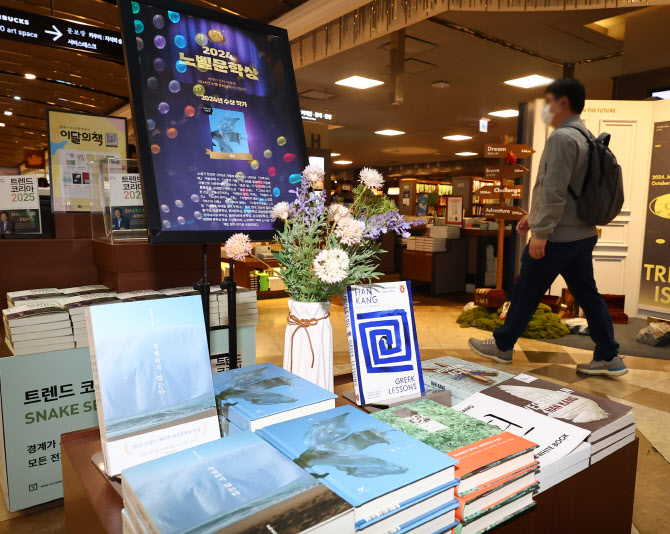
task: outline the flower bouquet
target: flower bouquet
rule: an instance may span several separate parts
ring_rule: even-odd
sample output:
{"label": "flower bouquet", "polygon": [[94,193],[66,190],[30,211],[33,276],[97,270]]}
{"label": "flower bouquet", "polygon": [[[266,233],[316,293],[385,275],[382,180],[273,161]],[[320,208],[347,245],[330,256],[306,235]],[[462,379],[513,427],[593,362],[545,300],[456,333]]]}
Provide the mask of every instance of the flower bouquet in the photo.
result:
{"label": "flower bouquet", "polygon": [[[320,168],[310,165],[305,168],[298,188],[292,192],[297,197],[293,203],[281,202],[272,208],[272,219],[284,222],[283,229],[278,231],[275,238],[282,246],[282,250],[273,254],[279,263],[279,274],[290,297],[289,306],[290,310],[285,340],[284,368],[333,391],[332,344],[332,330],[329,319],[330,297],[344,293],[348,285],[371,282],[381,275],[376,270],[379,264],[378,255],[383,252],[378,238],[391,231],[408,238],[410,228],[424,221],[407,222],[400,214],[394,202],[385,195],[379,193],[385,181],[377,170],[365,168],[359,174],[360,183],[354,190],[354,203],[349,207],[339,204],[326,205],[326,192],[313,190],[313,186],[323,181],[324,175]],[[241,260],[250,255],[252,246],[248,236],[235,233],[224,246],[226,253],[232,259]]]}

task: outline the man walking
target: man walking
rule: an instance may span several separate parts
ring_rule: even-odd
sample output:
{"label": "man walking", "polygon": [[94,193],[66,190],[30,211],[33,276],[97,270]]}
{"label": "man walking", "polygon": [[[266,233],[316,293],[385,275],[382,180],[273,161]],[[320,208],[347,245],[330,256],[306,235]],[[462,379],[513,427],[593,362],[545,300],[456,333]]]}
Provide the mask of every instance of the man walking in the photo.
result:
{"label": "man walking", "polygon": [[577,371],[591,375],[619,376],[629,372],[618,353],[619,346],[614,337],[612,322],[606,303],[597,290],[593,270],[592,253],[598,239],[598,228],[583,221],[577,214],[577,203],[568,190],[580,192],[586,176],[589,159],[589,146],[582,132],[589,133],[579,117],[585,105],[585,89],[580,81],[570,78],[555,80],[546,90],[542,121],[556,129],[547,140],[540,162],[536,184],[533,190],[530,214],[519,221],[516,229],[521,235],[531,231],[532,237],[522,256],[520,274],[511,294],[511,304],[504,324],[494,332],[493,337],[485,340],[469,339],[470,346],[477,355],[502,363],[511,363],[515,343],[526,329],[542,298],[558,275],[562,275],[570,291],[584,311],[589,327],[590,335],[596,346],[591,363],[577,365]]}

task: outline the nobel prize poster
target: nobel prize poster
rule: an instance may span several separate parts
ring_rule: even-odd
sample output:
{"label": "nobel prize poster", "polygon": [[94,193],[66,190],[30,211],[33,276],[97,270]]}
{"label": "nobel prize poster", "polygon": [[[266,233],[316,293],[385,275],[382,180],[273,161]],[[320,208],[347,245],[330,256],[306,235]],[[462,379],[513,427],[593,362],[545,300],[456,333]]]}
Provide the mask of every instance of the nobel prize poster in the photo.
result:
{"label": "nobel prize poster", "polygon": [[654,127],[650,176],[648,190],[648,198],[640,290],[639,306],[644,309],[670,313],[670,122],[657,122]]}
{"label": "nobel prize poster", "polygon": [[57,212],[90,212],[91,202],[91,191],[90,187],[94,161],[101,158],[125,159],[127,148],[126,118],[101,116],[54,111],[48,111],[49,156],[52,199],[52,211]]}
{"label": "nobel prize poster", "polygon": [[0,176],[0,235],[20,234],[41,234],[41,220],[37,177],[33,175],[18,175],[14,176]]}
{"label": "nobel prize poster", "polygon": [[137,125],[140,160],[152,237],[156,241],[197,241],[214,237],[212,233],[244,231],[256,236],[268,231],[271,237],[274,227],[270,214],[273,204],[296,198],[289,191],[295,188],[306,160],[306,151],[286,31],[180,3],[160,0],[133,2],[121,1],[127,60]]}

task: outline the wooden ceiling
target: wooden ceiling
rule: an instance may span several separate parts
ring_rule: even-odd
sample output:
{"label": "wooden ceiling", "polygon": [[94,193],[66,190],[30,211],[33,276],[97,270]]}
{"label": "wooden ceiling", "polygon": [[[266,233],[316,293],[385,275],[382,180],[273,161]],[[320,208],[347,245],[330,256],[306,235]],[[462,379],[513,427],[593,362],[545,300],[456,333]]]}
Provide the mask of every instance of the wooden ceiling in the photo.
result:
{"label": "wooden ceiling", "polygon": [[[0,166],[18,166],[24,159],[24,149],[47,149],[46,114],[48,109],[99,114],[109,114],[128,103],[129,95],[125,66],[114,62],[97,58],[88,54],[36,45],[31,45],[0,39],[0,113],[0,122],[6,125],[0,128]],[[120,17],[115,2],[104,0],[0,0],[0,6],[59,18],[119,31]],[[306,0],[188,0],[189,3],[224,12],[231,12],[263,22],[269,22]],[[36,80],[25,79],[25,73],[35,74]],[[12,111],[12,116],[5,116],[4,111]],[[17,95],[22,100],[14,100]]]}

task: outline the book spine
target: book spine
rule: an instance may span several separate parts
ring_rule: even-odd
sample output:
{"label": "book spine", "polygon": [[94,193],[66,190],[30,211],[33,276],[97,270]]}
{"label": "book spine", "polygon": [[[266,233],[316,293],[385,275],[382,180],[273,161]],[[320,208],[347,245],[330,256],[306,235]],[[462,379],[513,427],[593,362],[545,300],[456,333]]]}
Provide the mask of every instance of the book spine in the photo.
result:
{"label": "book spine", "polygon": [[227,418],[230,422],[234,424],[238,427],[243,430],[247,430],[251,429],[251,423],[250,419],[239,411],[236,406],[231,406],[228,410]]}
{"label": "book spine", "polygon": [[[86,309],[86,321],[88,333],[89,344],[89,348],[94,386],[95,395],[97,407],[97,411],[101,438],[106,440],[106,431],[102,400],[101,397],[99,375],[98,375],[94,336],[92,326],[91,313],[90,309]],[[108,460],[107,456],[105,456],[106,463]]]}
{"label": "book spine", "polygon": [[123,499],[129,503],[145,530],[152,534],[162,534],[151,519],[149,515],[144,508],[141,502],[137,497],[131,486],[122,475],[122,485]]}
{"label": "book spine", "polygon": [[361,405],[365,403],[358,376],[358,370],[356,352],[355,326],[353,325],[350,311],[351,289],[349,285],[346,291],[343,295],[343,304],[345,315],[345,321],[347,332],[347,336],[349,347],[352,372],[354,388],[354,392],[356,396],[357,404]]}

